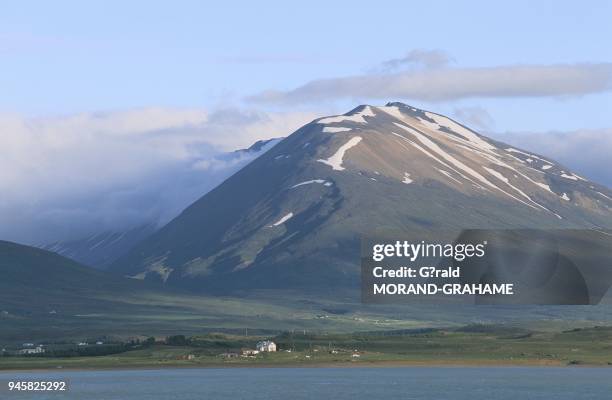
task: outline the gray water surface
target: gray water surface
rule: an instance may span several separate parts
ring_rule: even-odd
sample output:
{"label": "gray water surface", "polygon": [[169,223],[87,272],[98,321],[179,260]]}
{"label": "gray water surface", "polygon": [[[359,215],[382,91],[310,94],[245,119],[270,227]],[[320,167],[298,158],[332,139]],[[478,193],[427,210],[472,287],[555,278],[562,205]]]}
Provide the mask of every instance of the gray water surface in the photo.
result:
{"label": "gray water surface", "polygon": [[144,400],[173,399],[177,400],[206,399],[263,399],[267,400],[284,399],[349,399],[353,400],[398,399],[441,399],[468,400],[479,399],[502,400],[529,399],[612,399],[612,368],[465,367],[405,367],[401,368],[248,368],[81,371],[26,372],[0,372],[0,380],[4,386],[7,380],[68,379],[70,383],[69,393],[8,393],[4,387],[0,392],[0,399],[31,399]]}

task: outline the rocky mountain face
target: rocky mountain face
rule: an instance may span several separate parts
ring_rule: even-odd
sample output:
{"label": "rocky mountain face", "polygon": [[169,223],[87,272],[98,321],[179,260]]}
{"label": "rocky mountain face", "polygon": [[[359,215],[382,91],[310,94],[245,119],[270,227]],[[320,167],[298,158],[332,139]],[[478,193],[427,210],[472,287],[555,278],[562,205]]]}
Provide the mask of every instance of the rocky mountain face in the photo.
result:
{"label": "rocky mountain face", "polygon": [[487,138],[447,117],[399,103],[390,103],[385,106],[362,105],[345,114],[317,119],[299,129],[191,205],[172,221],[113,263],[111,270],[134,278],[160,280],[167,284],[211,292],[227,292],[240,289],[283,288],[314,291],[357,286],[359,275],[359,244],[361,236],[379,232],[445,228],[503,228],[518,227],[561,228],[565,227],[612,228],[612,192],[605,187],[589,181],[550,159]]}

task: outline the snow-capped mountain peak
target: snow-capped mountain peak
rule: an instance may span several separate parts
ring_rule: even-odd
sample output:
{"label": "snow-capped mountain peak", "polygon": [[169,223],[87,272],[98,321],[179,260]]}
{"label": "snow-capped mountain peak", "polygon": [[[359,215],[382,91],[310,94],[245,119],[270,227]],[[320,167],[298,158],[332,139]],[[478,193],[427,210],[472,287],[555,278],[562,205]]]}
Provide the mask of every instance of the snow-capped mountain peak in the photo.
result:
{"label": "snow-capped mountain peak", "polygon": [[[495,196],[545,213],[559,219],[563,218],[563,207],[570,205],[586,207],[598,212],[609,212],[610,206],[606,188],[590,183],[578,175],[542,156],[508,146],[487,138],[448,117],[396,102],[380,106],[362,105],[343,115],[324,117],[313,121],[313,130],[320,129],[320,133],[327,137],[325,141],[326,146],[320,146],[321,156],[317,161],[330,166],[333,171],[356,172],[362,175],[376,174],[402,182],[408,173],[411,182],[424,184],[435,181],[466,194]],[[380,182],[379,177],[369,181]]]}

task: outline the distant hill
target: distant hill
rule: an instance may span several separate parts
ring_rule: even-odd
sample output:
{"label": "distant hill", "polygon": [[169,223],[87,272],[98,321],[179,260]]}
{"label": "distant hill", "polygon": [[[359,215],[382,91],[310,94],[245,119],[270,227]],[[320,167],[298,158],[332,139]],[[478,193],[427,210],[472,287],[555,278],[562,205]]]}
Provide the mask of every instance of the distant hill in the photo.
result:
{"label": "distant hill", "polygon": [[72,309],[85,299],[90,300],[101,294],[107,295],[115,293],[132,291],[143,286],[132,280],[107,274],[82,265],[72,260],[49,251],[5,241],[0,241],[0,307],[3,311],[16,312],[20,313],[27,309],[29,313],[46,313],[54,311],[59,306],[68,303]]}
{"label": "distant hill", "polygon": [[214,292],[228,292],[241,289],[288,288],[303,291],[333,291],[342,287],[357,288],[359,275],[359,242],[361,235],[386,230],[483,227],[488,228],[523,227],[555,228],[574,227],[595,228],[612,227],[612,191],[576,174],[553,160],[490,139],[444,116],[399,103],[390,103],[381,107],[362,105],[343,115],[320,118],[302,127],[198,200],[168,224],[113,263],[111,270],[119,274],[146,280],[161,281],[167,285]]}

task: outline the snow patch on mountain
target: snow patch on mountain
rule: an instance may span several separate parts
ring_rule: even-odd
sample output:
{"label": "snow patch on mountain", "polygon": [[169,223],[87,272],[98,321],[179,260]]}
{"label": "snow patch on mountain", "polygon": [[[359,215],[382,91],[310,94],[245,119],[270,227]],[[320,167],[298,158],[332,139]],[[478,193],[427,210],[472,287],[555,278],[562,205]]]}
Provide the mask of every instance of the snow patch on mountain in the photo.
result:
{"label": "snow patch on mountain", "polygon": [[611,198],[605,194],[601,192],[597,191],[594,191],[598,194],[608,199],[608,200],[612,200],[612,198]]}
{"label": "snow patch on mountain", "polygon": [[[496,165],[512,170],[516,174],[513,176],[517,177],[520,176],[536,186],[549,192],[555,194],[552,190],[549,185],[535,180],[531,178],[527,175],[519,171],[514,167],[499,159],[499,157],[497,154],[490,152],[479,152],[479,154],[487,159]],[[539,173],[543,173],[538,170],[533,170]],[[520,160],[514,157],[512,158]]]}
{"label": "snow patch on mountain", "polygon": [[551,186],[538,182],[534,181],[530,179],[529,179],[531,182],[543,189],[551,193],[554,193],[550,187]]}
{"label": "snow patch on mountain", "polygon": [[487,151],[491,151],[497,149],[493,146],[476,134],[457,123],[446,117],[441,116],[433,113],[425,112],[426,116],[433,120],[441,127],[445,127],[453,132],[458,134],[464,137],[469,142],[478,148]]}
{"label": "snow patch on mountain", "polygon": [[506,183],[509,183],[509,179],[502,174],[495,170],[490,168],[484,167],[483,167],[485,170],[498,179]]}
{"label": "snow patch on mountain", "polygon": [[479,173],[449,154],[426,136],[414,129],[405,125],[396,123],[394,124],[410,133],[425,146],[430,150],[438,155],[458,169],[469,175],[488,186],[503,192],[504,191],[492,183]]}
{"label": "snow patch on mountain", "polygon": [[280,219],[268,227],[275,227],[280,225],[284,223],[288,220],[293,217],[293,213],[291,212],[289,212],[289,213],[280,218]]}
{"label": "snow patch on mountain", "polygon": [[[420,151],[427,156],[439,163],[455,172],[465,179],[475,184],[477,183],[463,174],[449,164],[444,161],[440,159],[430,152],[424,148],[420,146],[411,140],[395,132],[389,132],[395,136],[408,143],[415,148]],[[406,147],[403,143],[399,142],[398,144],[408,150],[411,150]]]}
{"label": "snow patch on mountain", "polygon": [[355,136],[346,143],[339,148],[336,153],[327,159],[321,159],[317,160],[317,161],[331,166],[333,170],[341,171],[346,169],[342,165],[344,156],[347,151],[351,148],[357,145],[362,139],[361,137]]}
{"label": "snow patch on mountain", "polygon": [[418,118],[419,123],[429,129],[432,130],[436,131],[440,129],[440,125],[439,125],[436,123],[423,118]]}
{"label": "snow patch on mountain", "polygon": [[563,173],[562,172],[561,177],[572,180],[577,181],[578,179],[577,177],[573,175],[569,175],[565,173]]}
{"label": "snow patch on mountain", "polygon": [[391,116],[403,122],[405,121],[405,117],[404,115],[397,106],[384,106],[380,107],[376,107],[376,109],[382,111]]}
{"label": "snow patch on mountain", "polygon": [[[479,173],[461,162],[444,151],[435,143],[419,132],[407,126],[395,123],[396,125],[413,134],[421,143],[453,165],[453,166],[469,175],[479,181],[492,188],[500,191],[510,197],[530,207],[535,208],[531,205],[521,200],[492,183]],[[475,183],[471,178],[469,180]],[[464,177],[466,175],[460,174]],[[456,171],[452,166],[451,168]]]}
{"label": "snow patch on mountain", "polygon": [[335,133],[351,131],[353,129],[346,127],[331,127],[327,126],[323,128],[323,132],[326,133]]}
{"label": "snow patch on mountain", "polygon": [[440,169],[437,168],[438,171],[450,179],[458,183],[459,184],[463,184],[459,180],[455,178],[447,171]]}
{"label": "snow patch on mountain", "polygon": [[[527,161],[528,160],[531,158],[533,159],[534,158],[544,162],[549,163],[549,161],[535,155],[516,149],[512,148],[507,148],[506,151],[508,152],[521,154],[528,157]],[[529,161],[532,162],[533,160]]]}
{"label": "snow patch on mountain", "polygon": [[315,183],[324,184],[328,183],[325,180],[321,179],[315,179],[313,180],[305,181],[292,186],[291,189],[306,185],[312,184]]}
{"label": "snow patch on mountain", "polygon": [[[545,210],[550,211],[550,210],[531,199],[532,198],[515,186],[510,183],[509,179],[502,174],[495,170],[486,167],[482,167],[489,173],[505,183],[510,187],[536,206]],[[509,194],[512,197],[520,202],[529,206],[536,209],[534,206],[524,202],[521,200]],[[509,193],[503,191],[507,194]]]}
{"label": "snow patch on mountain", "polygon": [[371,107],[366,105],[363,110],[355,113],[351,115],[342,115],[323,118],[318,120],[317,123],[321,124],[338,123],[346,121],[358,123],[367,123],[364,117],[374,117],[375,115]]}

